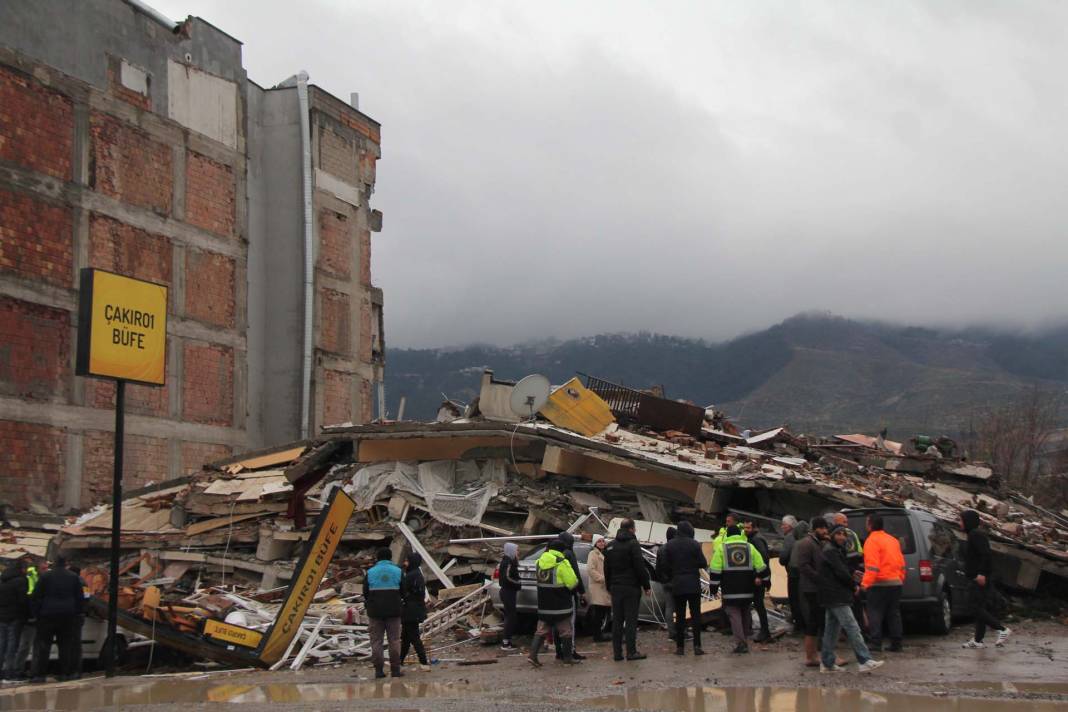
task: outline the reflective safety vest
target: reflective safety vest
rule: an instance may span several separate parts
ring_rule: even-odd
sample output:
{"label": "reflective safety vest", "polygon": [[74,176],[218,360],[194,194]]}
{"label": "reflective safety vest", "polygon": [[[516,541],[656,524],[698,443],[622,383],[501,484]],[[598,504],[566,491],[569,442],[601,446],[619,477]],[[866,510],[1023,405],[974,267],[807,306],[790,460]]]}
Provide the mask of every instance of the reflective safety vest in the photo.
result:
{"label": "reflective safety vest", "polygon": [[26,576],[28,584],[28,595],[32,596],[36,588],[39,577],[38,569],[34,566],[29,566],[26,572]]}
{"label": "reflective safety vest", "polygon": [[847,535],[845,544],[846,558],[851,567],[855,569],[859,569],[863,566],[864,550],[861,541],[857,533],[850,528],[846,528]]}
{"label": "reflective safety vest", "polygon": [[756,591],[755,578],[771,575],[765,562],[759,552],[748,540],[743,534],[723,538],[722,546],[715,549],[709,570],[711,585],[722,587],[722,597],[725,603],[734,600],[740,602],[752,599]]}
{"label": "reflective safety vest", "polygon": [[571,591],[577,586],[578,578],[564,554],[553,549],[549,549],[539,557],[536,566],[536,577],[538,608],[538,617],[543,620],[552,621],[570,618],[574,610],[574,603]]}

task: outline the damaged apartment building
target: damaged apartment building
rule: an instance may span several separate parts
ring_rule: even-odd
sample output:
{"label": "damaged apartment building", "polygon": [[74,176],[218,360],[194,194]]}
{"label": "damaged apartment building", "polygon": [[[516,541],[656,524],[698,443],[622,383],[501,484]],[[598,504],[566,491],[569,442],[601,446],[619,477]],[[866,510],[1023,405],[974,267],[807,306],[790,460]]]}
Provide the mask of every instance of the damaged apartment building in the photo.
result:
{"label": "damaged apartment building", "polygon": [[236,452],[315,435],[325,424],[369,421],[381,382],[383,366],[382,294],[370,281],[371,233],[381,230],[382,214],[371,208],[381,127],[352,101],[343,101],[311,83],[303,72],[266,89],[246,77],[241,42],[196,16],[177,23],[134,0],[11,0],[0,4],[0,502],[10,510],[64,511],[91,506],[110,493],[115,389],[111,382],[74,376],[79,269],[94,266],[169,287],[167,386],[127,389],[126,487],[173,479]]}

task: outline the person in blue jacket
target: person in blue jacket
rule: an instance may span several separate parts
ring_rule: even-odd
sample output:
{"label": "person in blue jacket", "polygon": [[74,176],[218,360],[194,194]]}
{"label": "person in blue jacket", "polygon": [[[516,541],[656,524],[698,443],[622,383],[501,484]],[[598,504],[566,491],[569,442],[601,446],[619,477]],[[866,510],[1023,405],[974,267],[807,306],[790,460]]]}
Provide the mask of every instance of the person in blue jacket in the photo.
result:
{"label": "person in blue jacket", "polygon": [[383,636],[388,637],[389,657],[392,677],[401,677],[401,635],[403,602],[401,588],[403,573],[401,569],[391,561],[391,552],[389,548],[379,548],[376,554],[377,562],[367,570],[364,582],[364,597],[366,613],[369,619],[368,627],[370,638],[373,664],[376,678],[384,678]]}

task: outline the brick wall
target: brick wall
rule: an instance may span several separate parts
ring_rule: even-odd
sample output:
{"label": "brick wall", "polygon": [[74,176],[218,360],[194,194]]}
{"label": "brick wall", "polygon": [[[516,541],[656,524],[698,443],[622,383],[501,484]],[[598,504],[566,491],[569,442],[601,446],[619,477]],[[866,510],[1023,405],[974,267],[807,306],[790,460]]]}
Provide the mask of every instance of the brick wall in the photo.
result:
{"label": "brick wall", "polygon": [[351,273],[352,253],[353,242],[350,228],[351,224],[346,215],[328,209],[320,210],[320,234],[318,264],[318,268],[332,275],[342,279],[348,279]]}
{"label": "brick wall", "polygon": [[320,348],[341,355],[349,355],[351,351],[350,303],[348,294],[325,288],[320,290]]}
{"label": "brick wall", "polygon": [[0,271],[9,273],[59,286],[68,287],[73,283],[73,242],[71,218],[69,209],[41,202],[26,194],[12,192],[0,188]]}
{"label": "brick wall", "polygon": [[183,346],[182,400],[184,419],[195,422],[227,426],[233,422],[233,386],[234,354],[231,348],[218,345],[187,341]]}
{"label": "brick wall", "polygon": [[200,470],[203,465],[230,456],[233,452],[231,447],[214,443],[184,442],[181,445],[181,473],[186,474]]}
{"label": "brick wall", "polygon": [[[169,442],[165,439],[134,435],[127,433],[124,438],[123,465],[123,489],[127,491],[162,481],[169,478]],[[110,498],[112,492],[114,439],[113,433],[104,431],[85,431],[83,441],[83,471],[81,497],[81,507],[89,507]]]}
{"label": "brick wall", "polygon": [[63,180],[70,180],[72,171],[73,109],[71,101],[62,95],[43,86],[37,81],[10,68],[0,66],[0,159]]}
{"label": "brick wall", "polygon": [[25,509],[32,502],[53,506],[60,498],[66,465],[66,433],[61,429],[30,423],[0,420],[0,503],[11,506],[14,510]]}
{"label": "brick wall", "polygon": [[323,374],[323,388],[324,404],[323,425],[338,424],[352,421],[352,375],[339,371],[324,369]]}
{"label": "brick wall", "polygon": [[[169,412],[169,385],[154,387],[128,383],[126,387],[125,402],[126,412],[133,414],[166,417]],[[92,378],[85,381],[85,405],[96,408],[115,409],[116,393],[115,383],[109,380]]]}
{"label": "brick wall", "polygon": [[6,297],[0,296],[0,394],[33,399],[44,399],[67,396],[71,369],[71,321],[69,312]]}
{"label": "brick wall", "polygon": [[172,153],[170,147],[154,140],[142,131],[106,114],[94,111],[89,119],[92,138],[91,165],[91,185],[101,193],[134,205],[150,209],[162,215],[169,215],[172,207],[173,183]]}
{"label": "brick wall", "polygon": [[231,328],[235,326],[235,265],[233,259],[219,254],[190,249],[186,253],[185,273],[186,277],[185,304],[185,312],[187,316],[213,325]]}
{"label": "brick wall", "polygon": [[372,390],[373,386],[372,382],[366,379],[361,379],[359,390],[360,394],[360,422],[369,423],[373,418],[373,399]]}
{"label": "brick wall", "polygon": [[189,150],[186,156],[186,221],[213,233],[228,237],[234,233],[235,213],[235,181],[232,168]]}
{"label": "brick wall", "polygon": [[370,230],[365,229],[360,231],[359,238],[359,284],[366,287],[371,287],[371,234]]}
{"label": "brick wall", "polygon": [[359,347],[359,357],[361,361],[370,362],[372,358],[373,345],[371,337],[372,331],[372,323],[373,313],[371,301],[368,296],[362,296],[360,303],[360,321],[359,319],[361,337]]}
{"label": "brick wall", "polygon": [[172,281],[172,246],[170,241],[162,236],[147,232],[102,215],[92,214],[90,220],[89,266],[104,269],[133,277],[163,284],[170,286]]}
{"label": "brick wall", "polygon": [[324,126],[319,133],[319,147],[320,151],[319,164],[322,169],[354,185],[358,184],[357,163],[354,143],[350,140]]}

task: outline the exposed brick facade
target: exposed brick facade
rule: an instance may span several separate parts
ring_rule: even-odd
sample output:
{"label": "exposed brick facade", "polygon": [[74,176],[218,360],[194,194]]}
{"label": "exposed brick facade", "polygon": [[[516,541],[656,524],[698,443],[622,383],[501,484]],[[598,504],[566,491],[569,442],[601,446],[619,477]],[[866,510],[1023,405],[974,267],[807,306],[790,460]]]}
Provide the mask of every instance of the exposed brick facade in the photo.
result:
{"label": "exposed brick facade", "polygon": [[93,112],[90,118],[90,129],[92,136],[91,164],[92,186],[103,194],[137,206],[149,209],[163,215],[169,215],[172,207],[173,187],[172,151],[170,147],[153,139],[145,132],[109,115]]}
{"label": "exposed brick facade", "polygon": [[167,238],[147,232],[110,218],[92,213],[90,220],[89,266],[106,270],[170,286],[172,279],[172,244]]}
{"label": "exposed brick facade", "polygon": [[342,279],[348,279],[351,273],[353,239],[351,222],[345,214],[328,209],[320,210],[320,246],[318,258],[318,267],[325,272]]}
{"label": "exposed brick facade", "polygon": [[71,369],[71,318],[69,312],[45,306],[0,296],[0,394],[36,400],[64,397],[68,394]]}
{"label": "exposed brick facade", "polygon": [[234,354],[230,347],[186,341],[183,350],[182,399],[184,420],[195,422],[228,426],[233,422],[233,400]]}
{"label": "exposed brick facade", "polygon": [[352,374],[326,369],[323,372],[323,384],[324,412],[323,421],[324,425],[345,423],[352,421]]}
{"label": "exposed brick facade", "polygon": [[372,286],[371,277],[371,232],[367,228],[359,231],[359,285],[370,288]]}
{"label": "exposed brick facade", "polygon": [[233,328],[235,324],[235,267],[233,259],[219,254],[188,249],[186,253],[186,262],[185,269],[187,285],[185,293],[185,312],[188,317],[221,327]]}
{"label": "exposed brick facade", "polygon": [[[372,334],[372,322],[373,314],[372,305],[369,297],[363,296],[360,302],[360,330],[361,334],[368,335]],[[372,357],[373,343],[371,338],[361,338],[359,346],[359,358],[363,361],[370,362]]]}
{"label": "exposed brick facade", "polygon": [[0,501],[16,510],[27,508],[30,503],[50,504],[55,501],[56,493],[62,488],[66,466],[66,433],[61,429],[37,424],[4,420],[0,420]]}
{"label": "exposed brick facade", "polygon": [[133,90],[123,85],[121,81],[121,58],[108,57],[108,73],[111,93],[117,98],[133,106],[146,111],[151,111],[151,100],[149,96]]}
{"label": "exposed brick facade", "polygon": [[366,379],[361,379],[360,388],[360,418],[361,422],[370,422],[373,418],[373,399],[372,392],[373,386],[372,382]]}
{"label": "exposed brick facade", "polygon": [[347,138],[328,128],[323,128],[320,134],[320,165],[322,169],[353,185],[358,183],[358,169],[354,142]]}
{"label": "exposed brick facade", "polygon": [[73,119],[73,103],[66,97],[42,85],[34,79],[10,68],[0,66],[0,160],[9,161],[25,168],[62,180],[70,180],[72,171]]}
{"label": "exposed brick facade", "polygon": [[[124,439],[123,464],[123,490],[131,490],[169,479],[169,444],[166,439],[127,434]],[[88,507],[111,497],[114,463],[114,435],[110,432],[89,430],[84,433],[83,450],[82,507]]]}
{"label": "exposed brick facade", "polygon": [[192,442],[182,442],[181,447],[181,470],[182,474],[198,471],[205,464],[228,457],[233,454],[233,450],[229,446],[212,443]]}
{"label": "exposed brick facade", "polygon": [[73,241],[70,209],[39,201],[28,195],[0,188],[0,272],[11,273],[24,278],[39,280],[57,286],[70,286],[73,282]]}
{"label": "exposed brick facade", "polygon": [[229,236],[234,233],[235,211],[235,181],[232,168],[190,150],[186,156],[186,221],[218,235]]}
{"label": "exposed brick facade", "polygon": [[[155,387],[135,384],[127,384],[125,396],[125,407],[127,412],[132,414],[165,417],[169,412],[169,385]],[[88,379],[85,388],[85,404],[90,407],[110,409],[115,408],[116,388],[114,381],[102,379]]]}
{"label": "exposed brick facade", "polygon": [[350,299],[348,294],[325,288],[320,290],[320,340],[319,345],[321,349],[340,355],[348,355],[352,353],[351,342],[351,322]]}

